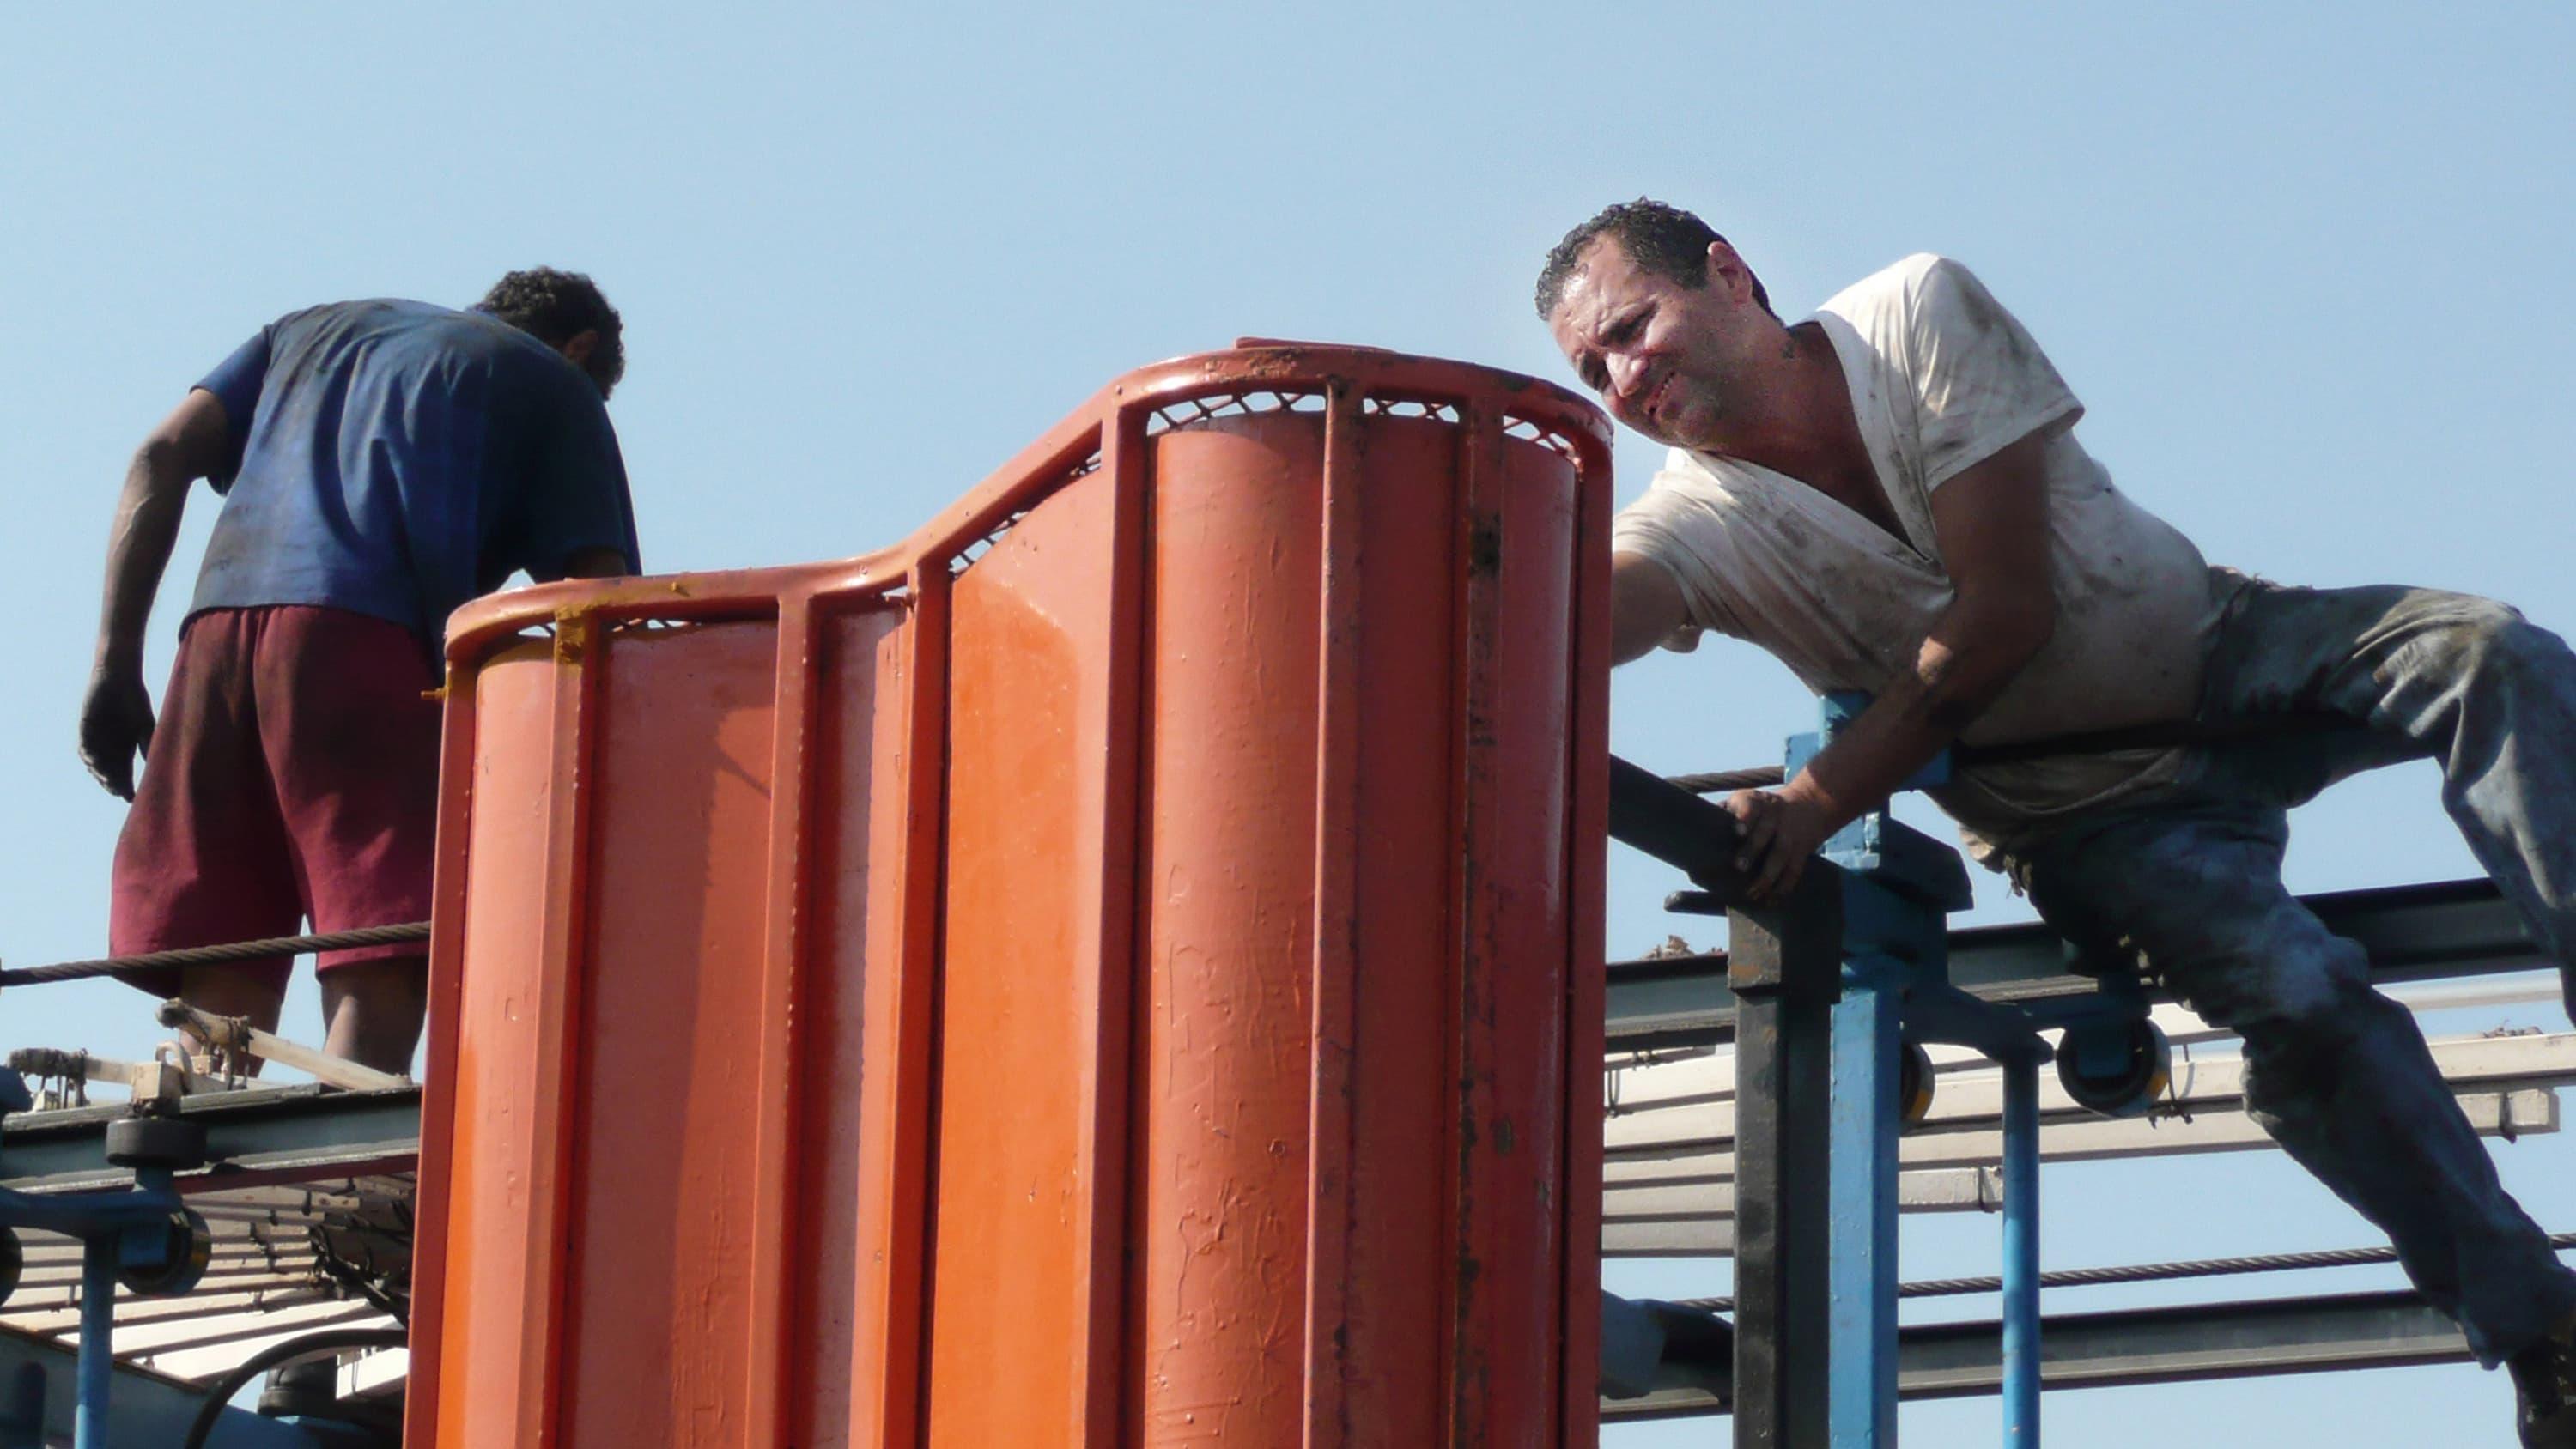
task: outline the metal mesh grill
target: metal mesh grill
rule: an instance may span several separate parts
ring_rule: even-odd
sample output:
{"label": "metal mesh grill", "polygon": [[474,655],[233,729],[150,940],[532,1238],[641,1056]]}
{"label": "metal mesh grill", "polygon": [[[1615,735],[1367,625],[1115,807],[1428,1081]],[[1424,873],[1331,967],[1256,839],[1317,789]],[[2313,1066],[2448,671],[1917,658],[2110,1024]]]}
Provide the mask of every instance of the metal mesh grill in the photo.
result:
{"label": "metal mesh grill", "polygon": [[1321,392],[1252,391],[1240,393],[1224,393],[1178,400],[1154,409],[1146,422],[1146,434],[1151,436],[1220,418],[1278,412],[1319,413],[1326,404]]}
{"label": "metal mesh grill", "polygon": [[1534,443],[1579,466],[1581,462],[1575,443],[1565,434],[1539,421],[1513,414],[1505,414],[1503,430],[1506,437]]}
{"label": "metal mesh grill", "polygon": [[1395,396],[1370,396],[1362,399],[1361,408],[1364,416],[1378,416],[1427,419],[1457,425],[1464,422],[1455,404],[1435,399],[1420,399]]}
{"label": "metal mesh grill", "polygon": [[[1027,514],[1027,510],[1015,511],[992,530],[959,550],[950,560],[950,572],[953,577],[962,573],[985,554]],[[1096,455],[1086,467],[1069,476],[1067,482],[1097,467]]]}
{"label": "metal mesh grill", "polygon": [[[1328,403],[1323,391],[1257,389],[1221,392],[1175,400],[1153,408],[1146,418],[1145,435],[1150,438],[1228,418],[1279,413],[1321,414]],[[1465,420],[1456,402],[1439,398],[1374,393],[1361,397],[1359,405],[1363,417],[1410,418],[1461,426]],[[1559,430],[1534,419],[1506,413],[1502,430],[1507,438],[1539,445],[1573,463],[1581,462],[1574,441]],[[949,564],[952,576],[964,573],[1029,512],[1022,509],[956,553]],[[1096,450],[1066,471],[1042,498],[1099,469],[1104,457]]]}

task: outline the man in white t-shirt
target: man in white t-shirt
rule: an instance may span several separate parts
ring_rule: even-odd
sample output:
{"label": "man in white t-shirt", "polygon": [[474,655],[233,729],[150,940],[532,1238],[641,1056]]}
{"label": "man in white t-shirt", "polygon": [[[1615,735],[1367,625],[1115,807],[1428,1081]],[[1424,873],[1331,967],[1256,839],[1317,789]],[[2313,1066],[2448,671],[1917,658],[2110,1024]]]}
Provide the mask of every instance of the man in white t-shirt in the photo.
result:
{"label": "man in white t-shirt", "polygon": [[2221,731],[2267,715],[2341,715],[2357,727],[2332,735],[2247,732],[2238,743],[2047,756],[1967,768],[1936,794],[1982,862],[2010,874],[2048,921],[2095,960],[2143,967],[2209,1020],[2244,1036],[2249,1108],[2293,1156],[2390,1235],[2416,1286],[2458,1320],[2480,1362],[2513,1369],[2526,1445],[2576,1445],[2576,1280],[2503,1187],[2406,1011],[2372,990],[2363,949],[2329,932],[2280,882],[2287,809],[2355,771],[2414,757],[2443,761],[2446,805],[2539,941],[2568,963],[2576,928],[2576,658],[2558,638],[2489,600],[2422,589],[2287,589],[2208,565],[2188,539],[2122,494],[2071,433],[2083,409],[2025,329],[1957,262],[1912,256],[1844,290],[1806,321],[1785,325],[1738,253],[1695,215],[1644,200],[1607,209],[1551,252],[1538,286],[1537,309],[1576,371],[1620,421],[1673,450],[1649,491],[1620,512],[1613,534],[1613,658],[1621,663],[1711,629],[1760,644],[1815,690],[1863,690],[1875,701],[1785,788],[1734,794],[1741,863],[1757,900],[1787,891],[1817,848],[1953,742],[1987,746],[2162,723]]}

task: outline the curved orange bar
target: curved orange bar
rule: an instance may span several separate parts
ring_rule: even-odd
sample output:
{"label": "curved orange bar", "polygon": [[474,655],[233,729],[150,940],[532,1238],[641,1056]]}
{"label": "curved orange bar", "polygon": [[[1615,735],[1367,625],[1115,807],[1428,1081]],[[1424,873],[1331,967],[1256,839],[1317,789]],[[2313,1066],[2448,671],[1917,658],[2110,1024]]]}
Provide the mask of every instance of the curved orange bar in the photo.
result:
{"label": "curved orange bar", "polygon": [[1527,377],[1366,349],[1270,343],[1169,362],[1122,377],[898,548],[836,564],[537,587],[472,604],[453,620],[408,1438],[416,1445],[1589,1445],[1599,1192],[1600,894],[1605,813],[1609,431],[1588,403]]}

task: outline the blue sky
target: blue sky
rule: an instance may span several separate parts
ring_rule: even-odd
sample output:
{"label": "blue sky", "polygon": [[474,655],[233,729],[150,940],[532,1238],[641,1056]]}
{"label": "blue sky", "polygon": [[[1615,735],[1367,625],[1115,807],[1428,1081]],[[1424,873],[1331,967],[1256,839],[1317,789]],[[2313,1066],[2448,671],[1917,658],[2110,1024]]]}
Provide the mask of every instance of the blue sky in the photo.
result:
{"label": "blue sky", "polygon": [[[2560,630],[2576,625],[2564,438],[2576,296],[2561,277],[2576,206],[2576,18],[2562,8],[2154,6],[1312,5],[1293,7],[327,7],[10,8],[0,38],[0,456],[15,503],[0,549],[11,709],[0,713],[0,957],[17,966],[102,950],[107,860],[123,807],[88,782],[71,754],[108,511],[128,450],[195,378],[269,318],[316,301],[386,293],[464,303],[506,268],[542,262],[592,271],[627,315],[631,371],[614,405],[655,570],[845,556],[899,537],[1118,371],[1250,333],[1371,343],[1563,376],[1526,299],[1543,249],[1601,203],[1646,193],[1702,210],[1795,311],[1909,251],[1963,258],[2031,327],[2091,409],[2081,434],[2127,488],[2224,561],[2301,583],[2418,582],[2494,593]],[[2509,1391],[2464,1369],[2051,1396],[2047,1424],[2058,1443],[2435,1442],[2506,1420]],[[2369,1229],[2281,1159],[2051,1169],[2046,1255],[2061,1266],[2371,1242]],[[1709,648],[1621,673],[1613,729],[1624,754],[1673,770],[1767,760],[1809,707],[1784,670],[1745,650]],[[2301,815],[2291,875],[2303,890],[2452,877],[2472,872],[2421,767],[2350,784]],[[40,1042],[140,1055],[154,1037],[140,995],[97,984],[13,991],[0,1001],[0,1048]],[[2545,1137],[2503,1152],[2509,1180],[2548,1227],[2576,1224],[2568,1148]],[[1992,1222],[1949,1219],[1908,1228],[1909,1277],[1990,1271]],[[1612,955],[1660,940],[1662,873],[1629,859],[1612,870]],[[1913,1443],[1981,1443],[1996,1431],[1991,1400],[1907,1410]],[[200,494],[154,629],[157,690],[212,500]],[[1617,1275],[1631,1292],[1704,1292],[1712,1277],[1679,1267]],[[1703,1424],[1611,1435],[1629,1446],[1717,1442]],[[1643,486],[1656,454],[1633,438],[1621,446],[1622,494]],[[2022,914],[1983,881],[1979,919]],[[314,1034],[310,989],[289,1006],[289,1029]]]}

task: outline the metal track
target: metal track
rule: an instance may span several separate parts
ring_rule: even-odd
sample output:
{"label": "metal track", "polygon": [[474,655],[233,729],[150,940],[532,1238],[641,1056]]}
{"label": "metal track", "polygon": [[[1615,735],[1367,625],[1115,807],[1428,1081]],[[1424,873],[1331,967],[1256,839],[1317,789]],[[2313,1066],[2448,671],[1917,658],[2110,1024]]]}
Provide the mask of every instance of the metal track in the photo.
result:
{"label": "metal track", "polygon": [[[417,1154],[418,1087],[352,1093],[313,1086],[282,1086],[181,1098],[178,1113],[207,1126],[209,1168],[179,1176],[183,1193],[200,1180],[236,1184],[411,1171]],[[65,1191],[130,1182],[131,1174],[103,1162],[106,1125],[128,1114],[122,1103],[61,1111],[11,1115],[0,1129],[0,1184],[25,1191]]]}
{"label": "metal track", "polygon": [[[2298,1297],[2052,1316],[2043,1323],[2042,1386],[2047,1389],[2088,1388],[2465,1362],[2472,1358],[2456,1325],[2413,1292]],[[1910,1400],[1993,1394],[2000,1385],[2000,1325],[1992,1321],[1906,1326],[1899,1334],[1899,1396]],[[1604,1422],[1694,1417],[1729,1412],[1729,1403],[1711,1393],[1679,1389],[1600,1404]]]}
{"label": "metal track", "polygon": [[[2369,954],[2375,981],[2391,984],[2555,966],[2533,943],[2515,912],[2490,882],[2482,879],[2329,893],[2301,897],[2330,929],[2362,944]],[[1734,1039],[1735,1003],[1726,985],[1727,957],[1723,951],[1614,963],[1608,966],[1608,1043],[1614,1052],[1711,1046]],[[2035,923],[1958,930],[1949,936],[1950,979],[1973,994],[1992,1000],[2033,1000],[2094,991],[2095,979],[2072,969],[2068,947],[2047,926]]]}

